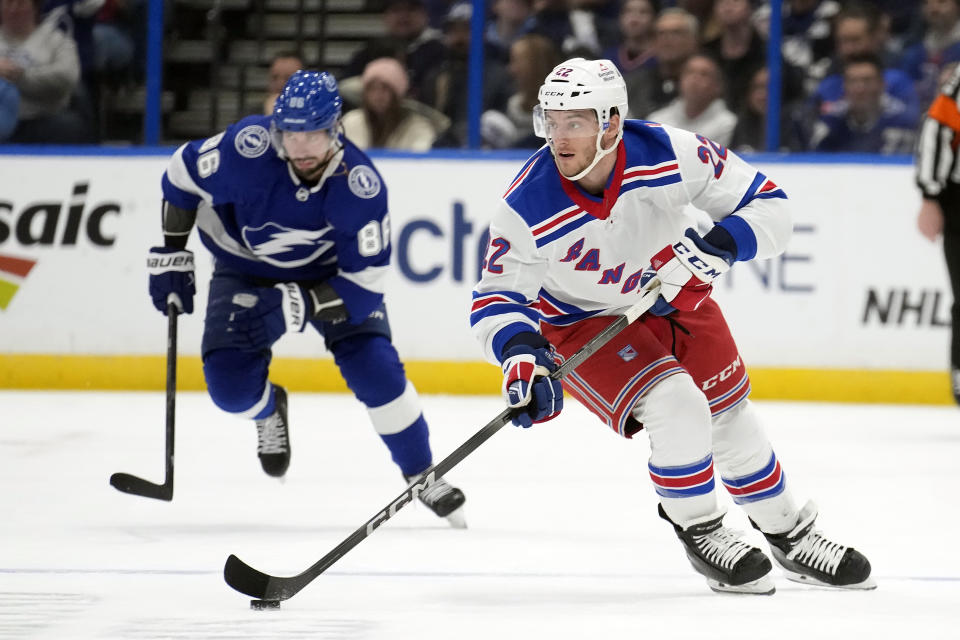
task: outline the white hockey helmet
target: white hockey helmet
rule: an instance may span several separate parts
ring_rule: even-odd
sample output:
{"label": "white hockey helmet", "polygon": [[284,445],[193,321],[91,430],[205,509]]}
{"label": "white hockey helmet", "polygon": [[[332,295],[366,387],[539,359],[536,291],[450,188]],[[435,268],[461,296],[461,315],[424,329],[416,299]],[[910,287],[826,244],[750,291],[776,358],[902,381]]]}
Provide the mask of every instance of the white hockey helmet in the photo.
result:
{"label": "white hockey helmet", "polygon": [[[538,98],[539,104],[533,108],[534,131],[537,135],[546,139],[553,151],[552,133],[548,124],[547,111],[594,110],[599,128],[596,134],[596,156],[588,167],[574,176],[569,176],[570,181],[581,179],[606,155],[615,149],[623,134],[623,120],[627,115],[628,101],[625,81],[614,63],[607,59],[589,60],[582,58],[572,58],[555,67],[546,78],[539,91]],[[609,130],[611,115],[615,107],[620,118],[620,125],[616,140],[607,150],[601,147],[602,136]]]}

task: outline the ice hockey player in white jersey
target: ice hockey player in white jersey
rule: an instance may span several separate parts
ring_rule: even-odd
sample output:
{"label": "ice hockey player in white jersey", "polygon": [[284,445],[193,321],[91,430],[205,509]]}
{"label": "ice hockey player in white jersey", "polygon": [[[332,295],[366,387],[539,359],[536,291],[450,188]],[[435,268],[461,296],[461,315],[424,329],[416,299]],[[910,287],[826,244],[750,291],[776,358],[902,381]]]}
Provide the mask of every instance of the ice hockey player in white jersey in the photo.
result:
{"label": "ice hockey player in white jersey", "polygon": [[[187,143],[176,150],[162,179],[164,245],[149,250],[150,293],[157,309],[166,313],[169,298],[185,313],[193,312],[194,279],[193,254],[186,248],[188,236],[196,223],[202,242],[215,258],[201,348],[204,372],[210,397],[223,410],[255,421],[258,435],[258,454],[263,470],[272,477],[286,474],[291,453],[286,390],[268,381],[272,345],[288,332],[303,332],[308,324],[321,334],[349,388],[367,408],[372,423],[407,482],[415,480],[432,464],[428,428],[416,393],[394,348],[383,299],[383,288],[391,250],[386,187],[369,158],[344,136],[340,122],[342,103],[334,77],[325,72],[298,71],[287,81],[271,116],[252,116],[235,123],[216,136]],[[441,478],[420,493],[420,500],[436,513],[459,526],[464,494]]]}
{"label": "ice hockey player in white jersey", "polygon": [[[812,501],[801,508],[794,501],[781,466],[748,398],[749,380],[722,313],[710,296],[712,280],[727,271],[734,262],[774,256],[782,252],[793,229],[785,194],[771,180],[725,148],[699,135],[651,122],[623,119],[628,109],[625,82],[611,61],[575,58],[558,65],[544,80],[534,112],[535,131],[548,142],[523,165],[493,218],[482,276],[474,291],[470,321],[487,359],[502,366],[504,398],[517,412],[514,423],[524,427],[555,417],[562,409],[564,389],[620,435],[629,439],[644,428],[650,441],[649,473],[659,500],[659,515],[672,525],[694,567],[715,591],[773,594],[770,559],[737,532],[725,527],[716,492],[714,464],[724,487],[768,540],[773,557],[792,580],[835,587],[865,589],[874,588],[869,561],[855,549],[828,540],[813,526],[818,512]],[[647,284],[661,283],[656,305],[558,383],[541,374],[552,370],[613,321],[612,317],[634,303]],[[707,213],[716,224],[704,235],[697,234],[683,210],[689,203]]]}

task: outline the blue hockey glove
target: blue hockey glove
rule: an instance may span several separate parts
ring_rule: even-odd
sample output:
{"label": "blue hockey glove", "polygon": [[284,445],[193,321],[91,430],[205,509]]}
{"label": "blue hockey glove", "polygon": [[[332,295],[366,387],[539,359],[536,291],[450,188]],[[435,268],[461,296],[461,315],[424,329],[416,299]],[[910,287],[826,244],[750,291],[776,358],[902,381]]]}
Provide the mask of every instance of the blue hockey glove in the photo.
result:
{"label": "blue hockey glove", "polygon": [[548,346],[536,347],[526,344],[518,344],[507,349],[503,354],[502,369],[504,375],[502,393],[509,407],[516,408],[525,407],[523,411],[516,413],[512,420],[514,425],[528,428],[534,423],[544,422],[557,416],[563,408],[563,393],[560,381],[546,377],[558,367],[553,358],[552,348]]}
{"label": "blue hockey glove", "polygon": [[651,309],[653,315],[663,316],[677,310],[690,311],[696,310],[711,293],[713,280],[729,270],[734,258],[730,252],[715,246],[700,237],[698,233],[691,228],[686,230],[684,237],[677,242],[662,249],[651,259],[651,266],[647,268],[641,276],[640,284],[641,288],[655,276],[660,280],[660,297]]}
{"label": "blue hockey glove", "polygon": [[193,312],[193,299],[195,292],[194,258],[192,251],[167,247],[153,247],[148,251],[147,266],[149,277],[149,292],[155,307],[166,315],[168,297],[172,295],[173,300],[180,312],[189,314]]}
{"label": "blue hockey glove", "polygon": [[233,344],[241,348],[253,350],[267,349],[283,335],[288,332],[301,332],[305,327],[308,309],[303,294],[303,289],[295,283],[281,283],[271,287],[255,287],[235,293],[231,301],[232,306],[226,321],[226,331],[233,334]]}

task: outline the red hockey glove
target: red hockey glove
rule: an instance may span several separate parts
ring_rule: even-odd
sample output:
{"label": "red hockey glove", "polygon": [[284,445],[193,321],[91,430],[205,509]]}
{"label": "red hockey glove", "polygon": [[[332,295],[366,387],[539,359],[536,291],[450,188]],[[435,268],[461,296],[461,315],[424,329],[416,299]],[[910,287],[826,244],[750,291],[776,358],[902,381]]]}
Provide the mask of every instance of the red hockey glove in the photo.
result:
{"label": "red hockey glove", "polygon": [[655,275],[661,283],[660,297],[650,312],[658,315],[666,315],[674,310],[695,311],[711,293],[713,280],[729,270],[733,258],[728,252],[714,246],[704,240],[692,229],[687,229],[684,238],[673,244],[665,247],[652,257],[650,267],[641,275],[641,283],[645,282]]}

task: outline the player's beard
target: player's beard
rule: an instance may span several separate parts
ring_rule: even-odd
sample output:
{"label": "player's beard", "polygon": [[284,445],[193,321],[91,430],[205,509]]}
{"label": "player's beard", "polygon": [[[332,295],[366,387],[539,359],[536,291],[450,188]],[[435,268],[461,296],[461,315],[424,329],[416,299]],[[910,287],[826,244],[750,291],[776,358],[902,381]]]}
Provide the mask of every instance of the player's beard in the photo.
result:
{"label": "player's beard", "polygon": [[[306,182],[314,182],[318,181],[335,153],[334,150],[330,150],[323,159],[312,156],[293,158],[288,160],[295,174],[302,180]],[[297,165],[301,163],[305,166],[302,167]],[[308,163],[311,159],[315,162]]]}

